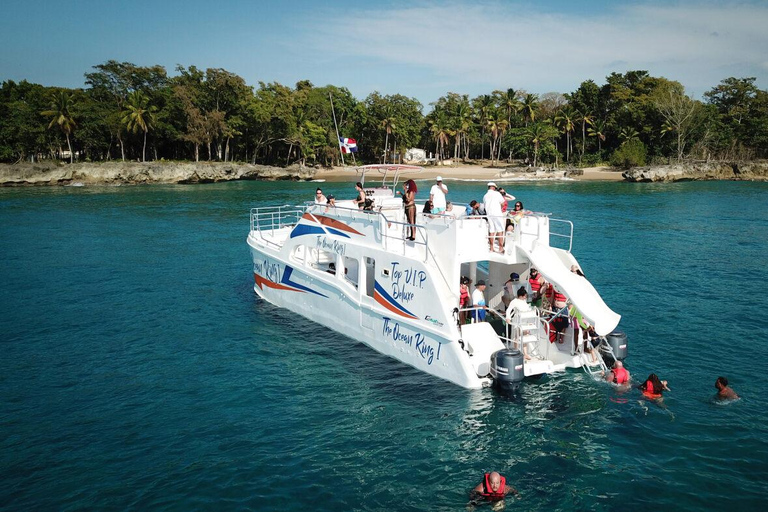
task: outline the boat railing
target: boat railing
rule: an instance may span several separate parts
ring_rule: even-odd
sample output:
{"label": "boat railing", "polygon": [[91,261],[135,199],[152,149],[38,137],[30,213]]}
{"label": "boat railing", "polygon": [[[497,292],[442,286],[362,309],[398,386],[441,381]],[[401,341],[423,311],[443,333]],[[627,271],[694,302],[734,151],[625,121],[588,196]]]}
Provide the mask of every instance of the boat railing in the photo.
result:
{"label": "boat railing", "polygon": [[[286,205],[281,206],[252,208],[250,212],[251,225],[250,229],[252,233],[257,233],[267,244],[279,247],[280,244],[274,242],[275,232],[283,228],[293,226],[298,223],[299,220],[304,213],[306,207]],[[270,238],[265,237],[264,234],[269,234]]]}
{"label": "boat railing", "polygon": [[[572,248],[573,236],[573,222],[568,220],[550,218],[550,237],[556,237],[567,240],[567,246],[568,244],[567,252],[571,252]],[[552,231],[553,224],[559,228],[563,228],[563,232]]]}

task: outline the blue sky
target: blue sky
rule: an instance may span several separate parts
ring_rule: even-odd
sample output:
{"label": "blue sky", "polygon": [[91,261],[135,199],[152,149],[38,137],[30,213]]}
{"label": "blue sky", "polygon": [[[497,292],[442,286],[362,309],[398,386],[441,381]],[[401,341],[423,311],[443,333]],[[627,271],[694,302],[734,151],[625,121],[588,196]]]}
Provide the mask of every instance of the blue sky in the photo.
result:
{"label": "blue sky", "polygon": [[275,81],[291,86],[304,78],[319,86],[330,84],[346,87],[360,100],[375,90],[385,94],[399,93],[418,99],[426,106],[448,92],[477,95],[511,87],[537,93],[574,91],[582,80],[592,79],[601,85],[608,73],[638,69],[681,82],[696,98],[726,77],[757,77],[757,86],[768,90],[768,1],[656,0],[519,1],[489,0],[324,2],[307,0],[280,2],[256,0],[184,1],[4,0],[0,17],[0,81],[25,79],[46,85],[83,87],[83,73],[110,59],[144,65],[163,64],[171,75],[177,65],[222,68],[242,76],[249,85]]}

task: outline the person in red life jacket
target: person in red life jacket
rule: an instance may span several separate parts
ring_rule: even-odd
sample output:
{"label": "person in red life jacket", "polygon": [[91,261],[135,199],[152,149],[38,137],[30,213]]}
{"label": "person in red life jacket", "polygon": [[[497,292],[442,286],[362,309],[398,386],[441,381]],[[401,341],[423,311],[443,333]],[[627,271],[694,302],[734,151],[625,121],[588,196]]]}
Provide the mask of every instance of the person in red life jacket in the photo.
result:
{"label": "person in red life jacket", "polygon": [[715,386],[718,390],[717,399],[729,399],[731,400],[739,398],[739,395],[728,386],[728,382],[727,378],[723,377],[718,377],[716,381]]}
{"label": "person in red life jacket", "polygon": [[473,490],[474,493],[488,500],[493,501],[502,500],[508,494],[518,495],[518,491],[510,485],[506,485],[506,479],[497,472],[492,472],[490,473],[486,473],[482,482],[477,485]]}
{"label": "person in red life jacket", "polygon": [[654,373],[652,373],[643,384],[642,383],[639,387],[645,397],[652,399],[661,399],[663,391],[670,391],[667,384],[667,381],[663,381]]}
{"label": "person in red life jacket", "polygon": [[613,369],[605,375],[605,380],[608,382],[619,385],[624,385],[629,383],[630,377],[630,373],[623,367],[623,363],[620,361],[616,361],[614,364]]}
{"label": "person in red life jacket", "polygon": [[535,268],[531,268],[529,272],[529,277],[528,281],[530,286],[531,292],[531,305],[541,308],[542,302],[541,288],[544,282],[544,278],[538,272]]}

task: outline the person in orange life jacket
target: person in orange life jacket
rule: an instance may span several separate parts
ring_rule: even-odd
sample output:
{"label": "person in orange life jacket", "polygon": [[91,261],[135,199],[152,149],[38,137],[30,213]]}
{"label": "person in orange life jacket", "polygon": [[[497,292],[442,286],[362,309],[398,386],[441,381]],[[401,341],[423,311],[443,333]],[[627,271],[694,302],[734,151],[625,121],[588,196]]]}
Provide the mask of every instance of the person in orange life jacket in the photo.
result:
{"label": "person in orange life jacket", "polygon": [[630,373],[623,367],[623,363],[620,361],[616,361],[614,364],[613,369],[605,374],[605,381],[619,385],[628,384],[630,379]]}
{"label": "person in orange life jacket", "polygon": [[489,500],[495,501],[503,499],[508,494],[518,495],[518,491],[512,486],[506,484],[506,479],[497,472],[492,472],[490,473],[486,473],[482,482],[477,485],[473,490],[473,492]]}
{"label": "person in orange life jacket", "polygon": [[728,386],[728,382],[727,378],[723,377],[718,377],[716,381],[715,386],[718,390],[717,399],[738,399],[739,395]]}
{"label": "person in orange life jacket", "polygon": [[670,391],[666,380],[662,381],[655,373],[651,373],[644,383],[639,386],[639,388],[645,397],[653,399],[661,399],[663,391]]}

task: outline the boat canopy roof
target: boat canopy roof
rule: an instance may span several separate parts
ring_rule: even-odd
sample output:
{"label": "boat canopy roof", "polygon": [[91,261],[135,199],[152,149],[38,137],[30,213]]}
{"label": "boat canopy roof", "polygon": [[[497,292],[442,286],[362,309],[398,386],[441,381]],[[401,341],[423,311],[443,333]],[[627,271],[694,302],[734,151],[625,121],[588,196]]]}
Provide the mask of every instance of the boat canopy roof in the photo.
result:
{"label": "boat canopy roof", "polygon": [[406,172],[415,174],[424,171],[424,167],[418,166],[395,164],[371,164],[350,168],[348,170],[354,170],[360,177],[360,182],[365,186],[365,179],[366,175],[374,171],[382,175],[381,180],[381,187],[391,189],[393,193],[396,189],[399,178],[401,173]]}

